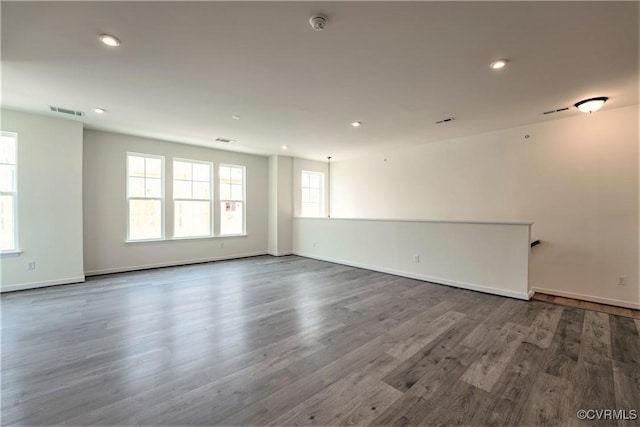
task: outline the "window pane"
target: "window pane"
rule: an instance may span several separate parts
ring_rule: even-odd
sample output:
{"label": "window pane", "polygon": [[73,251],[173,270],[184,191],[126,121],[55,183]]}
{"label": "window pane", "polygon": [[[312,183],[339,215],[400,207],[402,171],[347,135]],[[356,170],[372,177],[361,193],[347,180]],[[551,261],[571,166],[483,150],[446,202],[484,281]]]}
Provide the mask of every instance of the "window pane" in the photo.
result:
{"label": "window pane", "polygon": [[227,182],[230,180],[231,176],[231,171],[229,167],[220,166],[220,176],[221,182],[227,181],[225,182]]}
{"label": "window pane", "polygon": [[310,190],[307,188],[303,188],[302,191],[302,202],[305,203],[310,201]]}
{"label": "window pane", "polygon": [[142,157],[129,155],[128,158],[128,176],[138,176],[143,177],[144,175],[145,159]]}
{"label": "window pane", "polygon": [[16,139],[14,136],[0,135],[0,163],[11,164],[16,164]]}
{"label": "window pane", "polygon": [[174,179],[179,180],[190,180],[192,175],[191,174],[191,163],[184,162],[178,161],[174,161],[173,165],[173,169]]}
{"label": "window pane", "polygon": [[231,186],[231,199],[234,200],[243,200],[242,189],[242,185],[235,185],[235,184]]}
{"label": "window pane", "polygon": [[14,197],[11,195],[2,195],[0,198],[0,250],[11,250],[16,249],[15,234],[14,211]]}
{"label": "window pane", "polygon": [[228,185],[221,185],[221,189],[220,198],[222,200],[227,200],[231,198],[231,186],[227,184]]}
{"label": "window pane", "polygon": [[154,239],[162,238],[162,228],[161,201],[157,200],[129,200],[129,240]]}
{"label": "window pane", "polygon": [[174,193],[173,195],[174,199],[188,199],[192,198],[191,189],[191,181],[174,181]]}
{"label": "window pane", "polygon": [[0,165],[0,191],[8,192],[12,192],[16,191],[15,184],[15,166],[11,165]]}
{"label": "window pane", "polygon": [[210,182],[211,178],[210,165],[208,164],[193,163],[193,180],[198,181]]}
{"label": "window pane", "polygon": [[243,178],[242,168],[231,168],[231,178],[234,183],[241,183]]}
{"label": "window pane", "polygon": [[302,172],[302,187],[309,187],[309,174],[306,172]]}
{"label": "window pane", "polygon": [[243,234],[244,230],[243,207],[243,202],[221,202],[220,219],[221,235],[239,234]]}
{"label": "window pane", "polygon": [[320,198],[319,196],[320,194],[319,190],[315,189],[311,189],[313,190],[310,190],[310,197],[309,201],[312,203],[314,203],[319,204]]}
{"label": "window pane", "polygon": [[310,185],[308,185],[312,188],[319,188],[320,186],[320,178],[318,174],[311,174],[309,178],[310,178]]}
{"label": "window pane", "polygon": [[317,217],[322,216],[322,214],[320,210],[320,205],[315,203],[303,203],[302,206],[302,211],[301,213],[303,217]]}
{"label": "window pane", "polygon": [[161,179],[151,178],[146,178],[146,186],[145,188],[146,192],[145,196],[152,198],[162,198],[162,192]]}
{"label": "window pane", "polygon": [[155,158],[145,158],[146,162],[146,176],[154,178],[160,178],[162,170],[162,163],[161,159]]}
{"label": "window pane", "polygon": [[211,235],[210,201],[177,201],[175,204],[174,236],[179,237],[185,237],[206,236]]}
{"label": "window pane", "polygon": [[208,182],[199,182],[195,181],[197,182],[193,182],[193,198],[195,199],[210,200],[210,187]]}
{"label": "window pane", "polygon": [[128,197],[145,197],[144,182],[144,178],[130,177],[128,180]]}

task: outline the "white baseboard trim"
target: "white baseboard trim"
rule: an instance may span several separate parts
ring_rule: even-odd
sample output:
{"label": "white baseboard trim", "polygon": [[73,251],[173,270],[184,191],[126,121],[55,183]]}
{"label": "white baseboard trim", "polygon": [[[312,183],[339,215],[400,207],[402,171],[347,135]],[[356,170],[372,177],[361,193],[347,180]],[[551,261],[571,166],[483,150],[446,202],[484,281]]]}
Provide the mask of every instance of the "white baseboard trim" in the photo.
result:
{"label": "white baseboard trim", "polygon": [[535,287],[531,289],[535,292],[537,292],[557,296],[587,301],[604,304],[640,310],[640,302],[631,302],[595,296],[583,294],[575,293],[543,288]]}
{"label": "white baseboard trim", "polygon": [[79,276],[75,277],[54,280],[28,283],[8,285],[2,285],[0,288],[0,293],[39,288],[77,283],[81,283],[85,281],[85,276]]}
{"label": "white baseboard trim", "polygon": [[260,251],[262,252],[257,252],[241,254],[223,255],[225,256],[211,257],[197,259],[174,261],[141,265],[119,267],[97,270],[85,271],[85,276],[92,276],[142,270],[157,268],[170,267],[217,261],[229,260],[234,259],[251,257],[255,256],[266,255],[268,252]]}
{"label": "white baseboard trim", "polygon": [[270,251],[266,254],[277,257],[291,255],[294,253],[290,251],[280,252],[276,252]]}
{"label": "white baseboard trim", "polygon": [[380,272],[413,279],[435,283],[459,288],[508,297],[525,300],[530,300],[530,292],[517,292],[462,282],[403,271],[374,266],[338,259],[301,252],[294,251],[293,254],[300,256],[334,263],[359,268]]}

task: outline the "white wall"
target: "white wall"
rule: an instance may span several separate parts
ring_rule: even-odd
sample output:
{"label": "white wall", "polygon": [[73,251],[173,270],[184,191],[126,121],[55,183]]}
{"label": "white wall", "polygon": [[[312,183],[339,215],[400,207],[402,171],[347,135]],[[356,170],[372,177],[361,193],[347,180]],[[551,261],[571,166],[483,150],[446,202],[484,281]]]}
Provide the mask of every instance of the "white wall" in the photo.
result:
{"label": "white wall", "polygon": [[[83,281],[82,176],[82,122],[54,118],[2,109],[1,116],[1,130],[18,133],[18,232],[20,256],[6,256],[1,259],[1,290],[5,291]],[[36,270],[27,270],[28,261],[35,261]]]}
{"label": "white wall", "polygon": [[[85,130],[84,135],[84,239],[85,271],[87,275],[152,267],[231,258],[267,253],[268,225],[268,157],[244,154],[104,132]],[[246,166],[246,236],[180,240],[140,243],[126,243],[126,155],[128,151],[165,156],[165,173],[170,179],[172,157],[213,162],[215,168],[221,163]],[[219,219],[217,172],[214,183],[214,229],[218,229]],[[167,228],[172,222],[172,213],[167,203],[165,210]],[[166,196],[171,197],[170,189],[166,188]]]}
{"label": "white wall", "polygon": [[275,256],[279,256],[291,254],[292,250],[292,229],[293,209],[292,190],[293,168],[293,157],[273,155],[269,157],[269,226],[268,253]]}
{"label": "white wall", "polygon": [[323,218],[295,218],[294,223],[294,252],[299,255],[453,286],[522,299],[529,299],[528,275],[529,257],[529,237],[530,223],[473,223],[426,221],[371,220]]}
{"label": "white wall", "polygon": [[[638,106],[633,106],[577,116],[470,137],[423,145],[413,148],[332,163],[332,217],[357,218],[426,219],[501,221],[533,221],[532,239],[541,239],[543,243],[531,252],[531,285],[541,291],[619,305],[640,308],[638,271],[639,215],[639,172]],[[627,285],[617,286],[617,275],[626,275]]]}

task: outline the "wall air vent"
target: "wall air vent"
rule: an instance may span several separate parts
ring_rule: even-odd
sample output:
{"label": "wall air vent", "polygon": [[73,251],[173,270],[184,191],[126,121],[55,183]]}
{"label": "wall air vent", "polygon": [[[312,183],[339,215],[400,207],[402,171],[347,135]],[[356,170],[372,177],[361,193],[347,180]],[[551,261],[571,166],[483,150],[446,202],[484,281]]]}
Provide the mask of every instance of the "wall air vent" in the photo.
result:
{"label": "wall air vent", "polygon": [[53,112],[65,114],[74,116],[78,117],[82,117],[85,115],[84,112],[80,111],[73,110],[65,108],[53,106],[49,106],[50,110]]}
{"label": "wall air vent", "polygon": [[567,107],[563,107],[563,108],[556,109],[543,112],[542,114],[544,115],[553,114],[559,112],[566,111],[570,108]]}
{"label": "wall air vent", "polygon": [[452,117],[449,117],[435,122],[436,124],[440,124],[453,121],[456,119]]}
{"label": "wall air vent", "polygon": [[224,138],[216,138],[215,142],[229,143],[233,143],[234,141],[235,140]]}

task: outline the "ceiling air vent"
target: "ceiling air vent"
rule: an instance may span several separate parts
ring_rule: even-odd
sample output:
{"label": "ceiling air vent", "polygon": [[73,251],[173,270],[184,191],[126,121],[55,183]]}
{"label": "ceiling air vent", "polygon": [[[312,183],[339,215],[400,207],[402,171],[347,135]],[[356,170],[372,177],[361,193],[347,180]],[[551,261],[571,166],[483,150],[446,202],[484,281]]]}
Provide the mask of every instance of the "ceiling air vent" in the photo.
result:
{"label": "ceiling air vent", "polygon": [[449,117],[435,122],[436,124],[440,124],[453,121],[456,119],[452,117]]}
{"label": "ceiling air vent", "polygon": [[234,140],[225,138],[216,138],[215,142],[230,143],[234,142]]}
{"label": "ceiling air vent", "polygon": [[566,111],[570,108],[567,107],[563,107],[563,108],[556,109],[543,112],[542,114],[544,115],[553,114],[559,112]]}
{"label": "ceiling air vent", "polygon": [[52,106],[49,106],[51,111],[53,112],[65,114],[74,116],[79,117],[83,117],[85,112],[73,110],[65,108]]}

